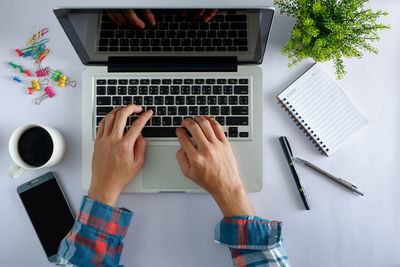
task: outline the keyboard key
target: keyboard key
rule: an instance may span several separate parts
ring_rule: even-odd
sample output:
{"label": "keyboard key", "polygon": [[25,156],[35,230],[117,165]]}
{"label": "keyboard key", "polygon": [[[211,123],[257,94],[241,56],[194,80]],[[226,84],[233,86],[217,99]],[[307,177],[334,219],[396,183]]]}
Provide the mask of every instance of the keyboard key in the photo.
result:
{"label": "keyboard key", "polygon": [[246,21],[247,19],[246,15],[242,14],[244,15],[226,15],[225,17],[225,21]]}
{"label": "keyboard key", "polygon": [[137,105],[142,105],[143,103],[143,97],[141,96],[134,96],[133,99],[133,103]]}
{"label": "keyboard key", "polygon": [[199,115],[207,115],[209,114],[209,110],[208,106],[201,106],[199,110]]}
{"label": "keyboard key", "polygon": [[176,102],[176,105],[184,105],[185,103],[185,97],[183,96],[176,96],[176,100],[175,98]]}
{"label": "keyboard key", "polygon": [[107,96],[103,97],[97,97],[96,100],[97,105],[111,105],[111,97]]}
{"label": "keyboard key", "polygon": [[204,82],[204,79],[195,79],[195,84],[204,84],[205,80]]}
{"label": "keyboard key", "polygon": [[170,126],[172,124],[172,120],[171,117],[163,117],[162,120],[162,125],[165,126]]}
{"label": "keyboard key", "polygon": [[144,105],[153,105],[153,96],[145,96],[144,99]]}
{"label": "keyboard key", "polygon": [[194,105],[196,104],[196,100],[195,96],[186,96],[186,105]]}
{"label": "keyboard key", "polygon": [[118,86],[118,95],[126,95],[127,93],[127,87],[125,86]]}
{"label": "keyboard key", "polygon": [[248,96],[239,96],[239,104],[242,105],[248,105]]}
{"label": "keyboard key", "polygon": [[225,124],[225,120],[224,117],[217,117],[215,118],[219,124],[223,126]]}
{"label": "keyboard key", "polygon": [[181,86],[181,94],[186,95],[190,94],[190,86]]}
{"label": "keyboard key", "polygon": [[97,86],[97,95],[105,95],[106,93],[106,87],[104,86]]}
{"label": "keyboard key", "polygon": [[237,84],[237,79],[228,79],[228,84]]}
{"label": "keyboard key", "polygon": [[217,103],[217,97],[215,96],[208,96],[207,99],[207,104],[210,105],[216,105]]}
{"label": "keyboard key", "polygon": [[239,84],[248,84],[248,79],[239,79]]}
{"label": "keyboard key", "polygon": [[161,80],[159,79],[151,79],[151,84],[153,84],[157,85],[161,84]]}
{"label": "keyboard key", "polygon": [[141,84],[147,85],[150,84],[150,80],[148,79],[141,79],[140,81],[140,85]]}
{"label": "keyboard key", "polygon": [[192,95],[197,95],[201,93],[201,87],[199,86],[192,86],[191,90],[192,88]]}
{"label": "keyboard key", "polygon": [[116,93],[116,86],[108,86],[107,89],[107,94],[110,95],[115,95]]}
{"label": "keyboard key", "polygon": [[156,114],[156,107],[154,106],[147,106],[146,108],[146,112],[147,111],[151,109],[153,112],[153,114]]}
{"label": "keyboard key", "polygon": [[248,107],[246,106],[234,106],[232,107],[231,108],[231,114],[234,115],[248,115]]}
{"label": "keyboard key", "polygon": [[207,79],[206,82],[206,84],[215,84],[216,80],[215,82],[215,79]]}
{"label": "keyboard key", "polygon": [[168,115],[177,115],[177,107],[173,106],[169,106],[171,107],[168,107],[167,112]]}
{"label": "keyboard key", "polygon": [[166,115],[166,107],[164,106],[161,106],[157,107],[157,115]]}
{"label": "keyboard key", "polygon": [[194,83],[193,79],[184,79],[184,84],[193,84]]}
{"label": "keyboard key", "polygon": [[96,117],[96,125],[98,126],[99,125],[101,121],[104,117]]}
{"label": "keyboard key", "polygon": [[239,135],[240,136],[238,137],[245,138],[249,137],[249,133],[247,132],[240,132]]}
{"label": "keyboard key", "polygon": [[109,107],[111,106],[107,107],[97,107],[96,111],[96,115],[103,116],[107,115],[107,114],[113,110],[113,107]]}
{"label": "keyboard key", "polygon": [[210,115],[219,115],[219,106],[211,106],[210,109]]}
{"label": "keyboard key", "polygon": [[163,79],[162,82],[162,84],[170,85],[172,82],[172,80],[170,79]]}
{"label": "keyboard key", "polygon": [[173,117],[172,122],[173,120],[173,125],[176,126],[180,126],[182,122],[182,117]]}
{"label": "keyboard key", "polygon": [[137,79],[130,79],[129,82],[129,84],[134,85],[138,85],[139,84],[139,80]]}
{"label": "keyboard key", "polygon": [[226,120],[226,124],[229,125],[248,125],[248,117],[227,117]]}
{"label": "keyboard key", "polygon": [[168,95],[169,93],[169,86],[160,86],[160,94],[163,95]]}
{"label": "keyboard key", "polygon": [[122,104],[122,100],[120,96],[114,96],[112,99],[113,106],[114,105],[120,105]]}
{"label": "keyboard key", "polygon": [[233,90],[232,86],[224,86],[223,89],[223,93],[226,94],[232,94]]}
{"label": "keyboard key", "polygon": [[189,115],[196,116],[198,115],[198,107],[196,106],[190,106],[189,109]]}
{"label": "keyboard key", "polygon": [[179,85],[183,83],[183,80],[181,79],[174,79],[173,82],[173,84],[178,84]]}
{"label": "keyboard key", "polygon": [[139,94],[142,95],[147,95],[148,93],[148,86],[139,86]]}
{"label": "keyboard key", "polygon": [[149,86],[149,94],[152,95],[158,95],[158,86]]}
{"label": "keyboard key", "polygon": [[156,96],[155,95],[154,100],[155,105],[164,105],[164,97],[162,96]]}
{"label": "keyboard key", "polygon": [[248,86],[234,86],[234,94],[248,94]]}
{"label": "keyboard key", "polygon": [[117,80],[115,79],[109,79],[107,83],[109,85],[116,85],[117,84]]}
{"label": "keyboard key", "polygon": [[118,84],[123,85],[127,85],[128,84],[128,80],[126,79],[119,79],[118,82]]}
{"label": "keyboard key", "polygon": [[96,84],[99,85],[105,85],[106,84],[106,80],[104,79],[100,79],[96,81]]}
{"label": "keyboard key", "polygon": [[222,86],[213,86],[213,94],[215,95],[222,94]]}
{"label": "keyboard key", "polygon": [[207,85],[203,86],[202,87],[202,94],[211,94],[211,86]]}
{"label": "keyboard key", "polygon": [[229,96],[229,104],[232,105],[237,105],[238,103],[238,97],[236,96]]}
{"label": "keyboard key", "polygon": [[[151,120],[151,124],[155,126],[160,126],[161,124],[161,117],[155,117],[153,116]],[[142,133],[143,135],[143,132]]]}
{"label": "keyboard key", "polygon": [[197,96],[197,105],[206,105],[206,97],[204,96]]}
{"label": "keyboard key", "polygon": [[174,97],[172,96],[166,96],[165,99],[165,105],[174,105]]}
{"label": "keyboard key", "polygon": [[180,86],[171,86],[170,89],[171,94],[174,95],[179,95],[180,88],[178,87]]}
{"label": "keyboard key", "polygon": [[238,137],[238,128],[236,127],[229,127],[229,137]]}
{"label": "keyboard key", "polygon": [[151,137],[149,138],[156,137],[176,137],[176,133],[175,132],[178,127],[144,127],[142,131],[142,135],[145,137]]}
{"label": "keyboard key", "polygon": [[178,115],[186,115],[188,114],[187,107],[185,106],[181,106],[179,107],[178,108]]}
{"label": "keyboard key", "polygon": [[137,95],[137,86],[128,86],[128,94],[131,95]]}
{"label": "keyboard key", "polygon": [[218,96],[218,105],[226,105],[227,103],[227,96]]}
{"label": "keyboard key", "polygon": [[226,79],[217,79],[217,84],[226,84]]}
{"label": "keyboard key", "polygon": [[[230,23],[230,29],[241,30],[243,30],[247,28],[247,24],[245,23],[238,23],[234,22],[236,23]],[[248,41],[245,39],[244,39],[244,40]]]}
{"label": "keyboard key", "polygon": [[124,96],[123,99],[123,105],[127,105],[132,104],[132,97],[130,96]]}
{"label": "keyboard key", "polygon": [[229,115],[230,113],[230,107],[228,106],[221,106],[220,110],[221,108],[221,115]]}

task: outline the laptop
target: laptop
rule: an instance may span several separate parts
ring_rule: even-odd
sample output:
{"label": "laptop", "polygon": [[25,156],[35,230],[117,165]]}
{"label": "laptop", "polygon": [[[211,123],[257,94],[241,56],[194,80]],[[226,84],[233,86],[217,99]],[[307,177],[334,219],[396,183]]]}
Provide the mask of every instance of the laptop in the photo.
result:
{"label": "laptop", "polygon": [[[142,106],[144,110],[153,109],[154,115],[141,132],[148,142],[145,164],[134,180],[125,188],[124,192],[156,193],[163,192],[205,192],[199,186],[183,175],[176,158],[176,153],[180,147],[175,134],[175,129],[181,125],[182,120],[206,114],[214,117],[222,126],[230,142],[237,160],[241,179],[247,192],[256,192],[262,190],[263,180],[263,91],[262,72],[258,65],[262,63],[275,10],[271,7],[255,8],[220,8],[212,18],[206,22],[203,17],[195,17],[196,9],[174,8],[150,9],[156,21],[155,26],[149,26],[148,22],[143,30],[137,28],[128,22],[117,24],[110,14],[119,14],[123,16],[133,10],[140,18],[144,13],[140,8],[77,8],[55,8],[54,12],[85,67],[82,80],[82,185],[85,190],[89,188],[91,177],[91,162],[98,124],[115,107],[132,103]],[[127,131],[138,115],[131,115],[127,122]]]}

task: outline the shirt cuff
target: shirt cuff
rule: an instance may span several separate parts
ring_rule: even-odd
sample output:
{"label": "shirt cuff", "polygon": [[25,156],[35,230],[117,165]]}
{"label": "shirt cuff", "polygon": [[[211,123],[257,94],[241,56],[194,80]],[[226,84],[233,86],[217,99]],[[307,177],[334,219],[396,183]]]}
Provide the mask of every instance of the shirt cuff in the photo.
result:
{"label": "shirt cuff", "polygon": [[124,208],[118,208],[107,205],[103,203],[90,198],[85,195],[82,200],[81,206],[76,218],[76,220],[82,223],[95,228],[106,233],[106,234],[124,237],[130,224],[133,214],[134,213]]}
{"label": "shirt cuff", "polygon": [[280,243],[281,239],[282,223],[278,221],[271,221],[255,216],[234,216],[232,217],[226,217],[215,227],[215,242],[231,248],[242,249],[249,249],[264,250],[274,248]]}

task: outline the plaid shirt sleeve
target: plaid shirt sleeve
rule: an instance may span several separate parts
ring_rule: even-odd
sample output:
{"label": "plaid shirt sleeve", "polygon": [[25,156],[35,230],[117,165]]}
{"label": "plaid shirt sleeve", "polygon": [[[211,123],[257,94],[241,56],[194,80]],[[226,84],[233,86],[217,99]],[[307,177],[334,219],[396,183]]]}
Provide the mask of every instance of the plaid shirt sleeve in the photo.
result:
{"label": "plaid shirt sleeve", "polygon": [[269,221],[256,216],[236,216],[232,217],[226,217],[215,227],[215,241],[220,244],[230,248],[234,266],[245,266],[286,267],[290,266],[288,258],[285,252],[281,246],[281,239],[282,223],[275,221]]}
{"label": "plaid shirt sleeve", "polygon": [[118,265],[123,247],[123,240],[129,226],[133,213],[128,210],[121,208],[115,208],[84,196],[81,206],[72,229],[61,242],[59,248],[57,258],[58,264],[69,265],[69,264],[82,266],[97,265]]}

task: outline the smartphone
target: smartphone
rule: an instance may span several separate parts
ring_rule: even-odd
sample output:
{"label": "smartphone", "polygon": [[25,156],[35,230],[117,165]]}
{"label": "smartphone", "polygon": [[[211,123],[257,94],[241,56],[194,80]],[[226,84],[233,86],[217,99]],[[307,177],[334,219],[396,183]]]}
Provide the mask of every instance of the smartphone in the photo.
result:
{"label": "smartphone", "polygon": [[71,229],[75,221],[73,214],[67,202],[53,171],[45,174],[19,186],[18,185],[17,191],[29,217],[47,257],[50,262],[56,262],[57,258],[57,252],[61,241]]}

